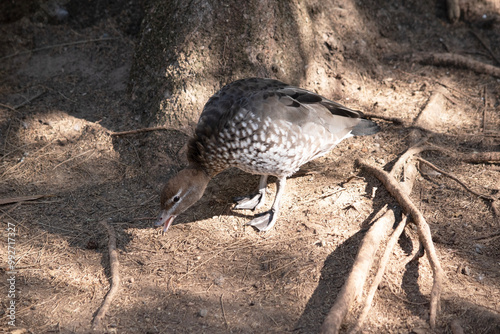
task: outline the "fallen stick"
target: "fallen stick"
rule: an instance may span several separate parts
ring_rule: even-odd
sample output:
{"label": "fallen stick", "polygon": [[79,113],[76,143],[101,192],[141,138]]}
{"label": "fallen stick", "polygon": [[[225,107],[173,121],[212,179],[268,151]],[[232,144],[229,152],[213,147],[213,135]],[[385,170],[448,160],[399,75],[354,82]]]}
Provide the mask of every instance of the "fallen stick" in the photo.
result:
{"label": "fallen stick", "polygon": [[174,130],[173,128],[162,126],[160,126],[158,127],[142,128],[140,129],[124,131],[118,132],[114,132],[110,131],[109,134],[112,136],[121,136],[125,135],[142,133],[147,132],[162,130]]}
{"label": "fallen stick", "polygon": [[332,306],[320,329],[320,334],[329,334],[338,333],[342,322],[350,307],[355,299],[359,298],[363,290],[363,287],[370,269],[372,265],[375,254],[379,246],[380,242],[387,233],[388,229],[392,226],[395,220],[395,215],[393,210],[388,210],[382,217],[375,221],[366,234],[361,243],[356,260],[346,281],[338,295],[334,305]]}
{"label": "fallen stick", "polygon": [[412,220],[416,224],[419,237],[425,249],[433,272],[434,280],[431,292],[430,313],[430,325],[433,330],[435,327],[437,314],[440,309],[440,298],[444,276],[444,272],[440,265],[434,246],[429,226],[419,209],[415,205],[396,180],[388,173],[379,167],[372,165],[366,161],[362,160],[358,160],[358,164],[367,171],[371,173],[381,181],[385,187],[398,202],[403,209],[405,213],[411,215]]}
{"label": "fallen stick", "polygon": [[26,196],[16,197],[6,198],[0,199],[0,205],[4,205],[9,204],[21,202],[28,201],[36,200],[41,198],[55,196],[53,195],[47,194],[45,195],[38,195]]}
{"label": "fallen stick", "polygon": [[450,53],[416,53],[412,55],[412,60],[420,63],[433,65],[438,66],[451,66],[468,69],[473,71],[477,73],[489,74],[495,77],[500,77],[500,68],[495,66],[478,61],[461,55]]}
{"label": "fallen stick", "polygon": [[104,220],[99,223],[107,229],[108,235],[108,247],[110,263],[111,279],[111,285],[110,289],[96,315],[93,321],[92,326],[94,330],[98,329],[103,319],[120,287],[119,262],[116,247],[116,235],[114,230],[112,226]]}
{"label": "fallen stick", "polygon": [[359,317],[356,326],[348,332],[353,334],[359,332],[371,308],[371,305],[377,289],[379,285],[382,280],[388,262],[391,254],[396,244],[406,225],[407,221],[407,217],[405,217],[398,225],[396,229],[391,236],[387,243],[386,248],[382,257],[380,261],[378,270],[374,279],[368,291],[364,306]]}

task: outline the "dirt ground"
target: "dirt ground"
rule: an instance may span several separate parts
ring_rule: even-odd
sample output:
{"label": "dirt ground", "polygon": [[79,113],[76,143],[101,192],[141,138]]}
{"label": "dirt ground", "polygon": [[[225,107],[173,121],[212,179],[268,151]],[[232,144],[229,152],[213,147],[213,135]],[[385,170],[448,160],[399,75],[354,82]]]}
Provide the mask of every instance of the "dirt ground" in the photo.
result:
{"label": "dirt ground", "polygon": [[[280,217],[273,231],[262,234],[244,225],[254,213],[232,211],[232,197],[250,192],[257,185],[258,177],[230,169],[213,179],[201,201],[178,218],[166,235],[151,227],[159,208],[159,191],[163,183],[185,164],[186,131],[158,131],[115,137],[109,133],[151,126],[141,119],[140,107],[131,103],[126,85],[142,18],[141,0],[91,1],[75,0],[62,3],[70,15],[58,18],[32,0],[3,11],[0,30],[0,199],[44,194],[44,198],[31,201],[18,201],[0,206],[1,228],[16,227],[15,322],[17,333],[91,333],[91,322],[110,286],[107,233],[98,222],[110,218],[116,231],[122,286],[104,321],[107,333],[316,333],[348,274],[367,226],[379,208],[396,203],[374,177],[355,168],[354,159],[362,156],[382,166],[390,166],[407,147],[408,127],[381,121],[382,131],[373,137],[351,138],[308,167],[316,171],[290,178]],[[461,152],[500,151],[500,79],[463,69],[418,64],[389,55],[415,52],[453,52],[494,64],[492,56],[473,31],[500,57],[500,5],[486,0],[463,6],[463,19],[455,25],[448,23],[443,0],[426,9],[415,1],[362,1],[357,11],[340,10],[338,34],[347,37],[349,26],[362,24],[364,17],[375,16],[382,27],[376,40],[337,40],[334,50],[345,57],[344,69],[355,56],[365,61],[365,68],[342,73],[343,90],[338,102],[375,114],[398,117],[410,123],[425,106],[433,91],[447,82],[444,106],[436,119],[433,143]],[[450,322],[457,318],[466,333],[500,333],[500,242],[498,228],[489,203],[463,190],[457,183],[431,170],[422,170],[411,195],[429,223],[446,278],[436,333],[451,333]],[[426,256],[410,262],[418,244],[415,230],[409,227],[397,245],[363,332],[368,333],[429,333],[428,311],[432,272]],[[498,164],[465,163],[435,152],[423,155],[444,170],[453,173],[477,192],[498,196],[500,173]],[[11,283],[1,278],[1,330],[10,332],[7,292]],[[8,278],[8,240],[5,232],[0,243],[2,277]],[[377,58],[363,59],[363,43],[381,46]],[[268,189],[274,195],[275,186],[272,182]],[[331,67],[327,75],[336,75]],[[356,320],[347,318],[347,326]]]}

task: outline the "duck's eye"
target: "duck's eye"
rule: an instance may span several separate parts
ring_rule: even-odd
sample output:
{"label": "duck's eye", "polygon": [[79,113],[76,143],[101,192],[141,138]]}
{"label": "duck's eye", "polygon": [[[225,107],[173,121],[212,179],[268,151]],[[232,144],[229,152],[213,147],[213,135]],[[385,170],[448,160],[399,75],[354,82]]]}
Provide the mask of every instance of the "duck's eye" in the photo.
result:
{"label": "duck's eye", "polygon": [[178,202],[180,199],[180,197],[178,196],[174,196],[172,200],[173,200],[174,203]]}

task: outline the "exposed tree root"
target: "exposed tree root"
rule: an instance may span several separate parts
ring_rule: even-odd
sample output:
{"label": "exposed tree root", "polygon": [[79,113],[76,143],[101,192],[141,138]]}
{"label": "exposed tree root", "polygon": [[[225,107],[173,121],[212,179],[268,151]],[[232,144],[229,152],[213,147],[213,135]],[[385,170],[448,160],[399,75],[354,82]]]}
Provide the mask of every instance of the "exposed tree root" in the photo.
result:
{"label": "exposed tree root", "polygon": [[359,161],[360,166],[372,174],[380,180],[386,188],[398,202],[406,213],[411,215],[413,222],[416,224],[419,237],[426,251],[433,272],[434,278],[433,287],[431,292],[430,315],[430,322],[431,328],[435,328],[437,314],[440,309],[440,298],[444,276],[444,272],[441,267],[433,244],[430,229],[421,212],[411,200],[409,196],[394,178],[390,174],[378,167],[372,165],[366,161]]}
{"label": "exposed tree root", "polygon": [[371,305],[377,289],[382,279],[385,272],[385,269],[390,258],[392,252],[407,223],[407,217],[405,217],[398,225],[396,229],[391,236],[387,244],[383,255],[378,266],[379,267],[375,277],[368,291],[364,306],[358,319],[358,321],[354,328],[351,329],[349,333],[356,333],[360,331],[363,324],[371,308]]}
{"label": "exposed tree root", "polygon": [[108,234],[108,248],[110,261],[111,281],[111,287],[93,321],[92,326],[94,330],[98,329],[103,319],[120,287],[120,283],[119,264],[118,256],[116,248],[116,235],[114,229],[110,224],[104,220],[100,222],[107,230]]}
{"label": "exposed tree root", "polygon": [[434,148],[434,146],[423,145],[430,137],[428,136],[423,138],[414,145],[408,149],[405,153],[402,154],[393,166],[390,175],[395,178],[397,178],[399,174],[404,167],[408,159],[409,159],[415,155],[422,152],[426,150],[430,150]]}
{"label": "exposed tree root", "polygon": [[341,324],[343,319],[347,313],[353,301],[361,295],[367,277],[380,243],[382,239],[386,236],[388,229],[395,223],[395,215],[393,210],[388,210],[383,216],[375,221],[363,239],[357,256],[350,273],[337,298],[335,303],[330,310],[320,329],[320,333],[325,334],[329,334],[338,333]]}
{"label": "exposed tree root", "polygon": [[[361,166],[380,180],[388,191],[393,195],[408,216],[416,224],[420,243],[419,249],[425,250],[432,268],[434,281],[430,297],[430,325],[433,330],[436,326],[436,317],[440,310],[440,298],[445,275],[438,258],[432,241],[430,229],[422,214],[409,197],[418,173],[414,162],[411,158],[425,151],[438,151],[458,160],[475,163],[492,162],[500,161],[500,152],[462,153],[454,152],[441,147],[425,143],[432,135],[436,115],[440,114],[445,107],[444,98],[446,94],[444,87],[440,87],[434,91],[426,105],[411,125],[406,123],[402,120],[388,117],[366,114],[366,116],[394,122],[412,128],[409,139],[411,147],[396,161],[390,173],[365,161],[357,161]],[[380,219],[375,222],[363,240],[352,269],[334,304],[321,327],[321,333],[338,333],[343,320],[356,298],[361,296],[364,284],[378,248],[386,233],[380,233],[387,224],[393,224],[395,220],[394,214],[389,220],[387,211]],[[374,295],[384,274],[385,268],[393,248],[404,229],[406,223],[406,219],[396,229],[387,243],[384,254],[379,263],[377,273],[371,286],[368,291],[365,303],[357,322],[351,331],[353,333],[360,331],[365,320],[370,310]],[[424,159],[417,158],[420,162],[453,179],[470,192],[483,199],[491,201],[493,212],[497,220],[500,215],[497,205],[500,200],[491,196],[475,192],[454,176],[441,170]],[[484,238],[496,238],[496,234]],[[375,216],[381,216],[380,212]]]}
{"label": "exposed tree root", "polygon": [[[321,333],[337,333],[344,318],[356,297],[361,295],[362,290],[373,260],[367,261],[365,257],[367,253],[364,249],[372,249],[372,256],[374,256],[380,244],[381,240],[386,234],[374,233],[369,235],[367,234],[359,251],[351,272],[344,285],[321,328]],[[409,149],[398,159],[391,172],[393,176],[403,170],[405,174],[403,185],[408,193],[410,193],[417,173],[414,164],[405,165],[406,161],[413,155],[419,152],[420,147],[429,137],[428,135]],[[396,220],[393,210],[390,210],[384,213],[387,205],[374,216],[381,218],[377,218],[371,229],[375,228],[376,224],[383,224],[383,226],[393,226]],[[363,270],[360,274],[359,270]],[[380,275],[383,275],[383,271]]]}
{"label": "exposed tree root", "polygon": [[457,158],[465,162],[478,163],[491,163],[500,162],[500,152],[479,152],[475,153],[457,153]]}
{"label": "exposed tree root", "polygon": [[421,63],[433,65],[438,66],[451,66],[468,69],[478,73],[488,74],[495,77],[500,77],[500,68],[495,66],[478,61],[461,55],[450,53],[417,53],[412,55],[413,60]]}

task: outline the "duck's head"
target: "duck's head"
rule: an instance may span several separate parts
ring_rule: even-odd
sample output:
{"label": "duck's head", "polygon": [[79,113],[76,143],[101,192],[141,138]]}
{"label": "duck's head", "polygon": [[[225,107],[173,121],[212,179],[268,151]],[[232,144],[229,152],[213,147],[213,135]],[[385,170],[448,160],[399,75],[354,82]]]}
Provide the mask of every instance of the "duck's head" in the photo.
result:
{"label": "duck's head", "polygon": [[162,210],[158,219],[154,224],[156,227],[163,226],[163,232],[166,232],[172,223],[176,216],[182,213],[201,198],[205,190],[210,178],[203,170],[190,167],[182,170],[175,176],[167,182],[162,191],[161,196],[161,210]]}

